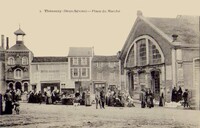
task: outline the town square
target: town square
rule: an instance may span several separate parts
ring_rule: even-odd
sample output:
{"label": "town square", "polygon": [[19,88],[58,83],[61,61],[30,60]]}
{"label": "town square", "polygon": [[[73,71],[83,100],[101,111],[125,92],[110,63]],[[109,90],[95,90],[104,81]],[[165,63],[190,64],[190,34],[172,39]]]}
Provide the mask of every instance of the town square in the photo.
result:
{"label": "town square", "polygon": [[[23,6],[18,3],[12,9],[18,8],[17,12],[12,12],[12,16],[2,20],[3,25],[0,25],[0,127],[39,128],[63,128],[100,127],[105,128],[109,127],[130,128],[196,128],[200,127],[200,50],[200,18],[198,13],[185,11],[181,12],[176,8],[175,3],[172,6],[168,1],[164,4],[171,6],[172,11],[167,13],[163,10],[168,10],[162,3],[154,0],[159,6],[161,13],[151,8],[147,9],[145,5],[141,2],[132,2],[130,1],[126,3],[118,2],[118,6],[111,4],[104,7],[105,2],[98,2],[99,6],[90,0],[86,0],[91,2],[92,7],[85,3],[77,5],[73,2],[63,2],[63,4],[40,4],[35,8],[28,6]],[[34,5],[38,5],[38,2],[30,2]],[[192,3],[195,10],[197,4]],[[9,6],[9,1],[4,3]],[[8,10],[2,6],[2,10]],[[153,3],[148,5],[155,6]],[[182,8],[187,7],[183,4]]]}

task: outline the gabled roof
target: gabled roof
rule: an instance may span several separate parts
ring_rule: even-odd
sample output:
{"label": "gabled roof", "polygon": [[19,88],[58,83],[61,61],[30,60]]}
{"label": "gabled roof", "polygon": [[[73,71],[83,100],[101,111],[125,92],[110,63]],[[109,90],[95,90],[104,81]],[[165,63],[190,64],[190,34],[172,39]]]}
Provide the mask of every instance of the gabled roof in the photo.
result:
{"label": "gabled roof", "polygon": [[7,50],[10,51],[30,51],[24,44],[21,40],[20,42],[18,41],[17,43]]}
{"label": "gabled roof", "polygon": [[66,57],[55,57],[51,56],[47,57],[48,56],[44,57],[34,57],[32,62],[68,62],[68,58]]}
{"label": "gabled roof", "polygon": [[[199,17],[197,16],[178,16],[175,18],[160,18],[148,17],[144,17],[141,12],[140,14],[137,18],[134,24],[122,49],[120,53],[120,58],[125,56],[128,49],[132,42],[131,40],[133,35],[136,31],[137,27],[137,25],[141,20],[145,23],[147,24],[158,33],[165,39],[169,42],[169,44],[173,46],[186,47],[199,47]],[[173,42],[172,34],[173,36],[174,34],[178,35],[177,41]]]}
{"label": "gabled roof", "polygon": [[195,44],[199,43],[199,17],[191,16],[186,16],[182,15],[184,16],[178,16],[175,18],[157,18],[147,17],[146,19],[167,35],[170,37],[168,38],[172,38],[173,33],[174,34],[178,35],[177,42],[182,42],[184,45],[184,43],[189,44]]}
{"label": "gabled roof", "polygon": [[117,57],[117,55],[107,56],[103,56],[95,55],[92,60],[94,62],[118,62],[119,61]]}
{"label": "gabled roof", "polygon": [[93,48],[91,47],[71,47],[69,48],[69,52],[68,56],[71,57],[92,57],[93,55]]}

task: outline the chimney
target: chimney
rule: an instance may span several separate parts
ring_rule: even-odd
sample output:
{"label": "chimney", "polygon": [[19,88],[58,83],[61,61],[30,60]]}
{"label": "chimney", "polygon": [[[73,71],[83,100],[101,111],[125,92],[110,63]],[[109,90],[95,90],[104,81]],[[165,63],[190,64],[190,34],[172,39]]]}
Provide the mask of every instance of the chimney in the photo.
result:
{"label": "chimney", "polygon": [[4,35],[1,35],[1,46],[4,50]]}
{"label": "chimney", "polygon": [[6,37],[6,50],[9,49],[9,39],[10,38]]}
{"label": "chimney", "polygon": [[177,34],[173,34],[172,37],[173,37],[173,41],[174,43],[177,39],[178,35]]}
{"label": "chimney", "polygon": [[143,15],[142,11],[138,10],[137,12],[137,16],[143,16]]}

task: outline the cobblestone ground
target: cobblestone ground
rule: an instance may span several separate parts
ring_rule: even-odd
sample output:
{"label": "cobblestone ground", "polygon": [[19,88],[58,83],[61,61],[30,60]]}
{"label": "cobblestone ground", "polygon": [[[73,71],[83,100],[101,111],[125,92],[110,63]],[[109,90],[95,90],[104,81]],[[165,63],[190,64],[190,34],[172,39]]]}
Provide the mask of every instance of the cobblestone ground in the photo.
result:
{"label": "cobblestone ground", "polygon": [[29,128],[80,128],[84,127],[85,128],[89,127],[112,128],[172,128],[196,128],[200,127],[199,123],[200,121],[200,111],[192,110],[184,110],[172,108],[165,108],[155,107],[150,109],[145,107],[144,109],[140,108],[139,103],[136,107],[128,108],[106,107],[106,109],[95,109],[95,105],[91,106],[92,107],[78,106],[78,107],[66,105],[57,105],[35,104],[21,103],[21,110],[19,115],[14,114],[12,115],[6,115],[0,116],[0,128],[6,127]]}

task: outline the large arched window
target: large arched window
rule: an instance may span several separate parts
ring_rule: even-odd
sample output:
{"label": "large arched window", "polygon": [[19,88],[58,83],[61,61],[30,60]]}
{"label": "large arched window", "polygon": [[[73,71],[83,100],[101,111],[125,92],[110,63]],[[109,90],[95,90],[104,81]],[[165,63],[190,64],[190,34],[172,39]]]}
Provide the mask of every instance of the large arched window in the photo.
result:
{"label": "large arched window", "polygon": [[128,57],[127,62],[127,67],[134,67],[135,65],[135,61],[134,63],[135,59],[134,61],[135,57],[134,48],[133,46]]}
{"label": "large arched window", "polygon": [[157,50],[155,45],[152,45],[152,58],[153,64],[160,63],[161,61],[161,56],[158,50]]}
{"label": "large arched window", "polygon": [[23,57],[22,60],[22,65],[28,65],[28,58],[27,57]]}
{"label": "large arched window", "polygon": [[8,65],[14,65],[15,64],[15,60],[14,57],[9,57],[8,60]]}
{"label": "large arched window", "polygon": [[147,49],[146,48],[146,44],[144,39],[140,40],[136,43],[139,45],[139,65],[142,65],[140,66],[145,65],[146,65],[147,59],[146,53]]}
{"label": "large arched window", "polygon": [[17,79],[21,79],[23,75],[23,71],[20,69],[18,68],[14,70],[14,78]]}
{"label": "large arched window", "polygon": [[125,59],[125,67],[143,66],[148,65],[152,65],[164,63],[164,55],[158,43],[151,37],[147,35],[143,35],[135,39],[129,48]]}
{"label": "large arched window", "polygon": [[155,44],[152,44],[154,43],[150,40],[148,40],[149,46],[149,52],[150,60],[150,64],[156,64],[161,63],[161,55]]}

